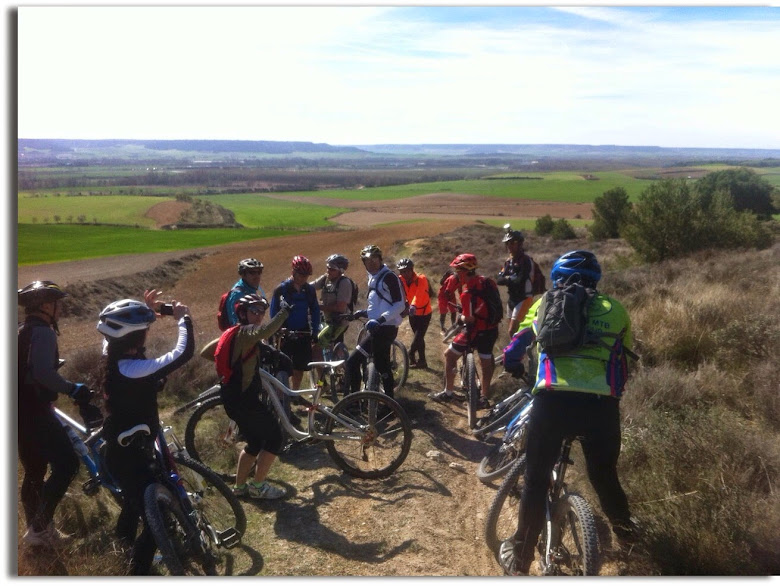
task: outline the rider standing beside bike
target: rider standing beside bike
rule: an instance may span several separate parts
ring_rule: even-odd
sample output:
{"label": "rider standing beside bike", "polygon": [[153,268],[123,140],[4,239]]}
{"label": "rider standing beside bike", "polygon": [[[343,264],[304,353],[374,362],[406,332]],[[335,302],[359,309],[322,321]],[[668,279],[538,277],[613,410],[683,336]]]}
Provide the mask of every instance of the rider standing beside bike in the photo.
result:
{"label": "rider standing beside bike", "polygon": [[457,315],[456,307],[462,287],[456,274],[450,270],[440,279],[440,289],[437,297],[441,334],[445,335],[446,332],[445,325],[446,316],[449,312],[451,326],[455,326]]}
{"label": "rider standing beside bike", "polygon": [[[21,501],[27,524],[23,539],[28,545],[54,547],[64,536],[54,525],[53,519],[55,510],[78,471],[79,461],[65,430],[53,412],[53,403],[60,393],[68,395],[81,406],[89,403],[92,393],[84,384],[70,382],[58,374],[59,358],[57,339],[59,333],[57,322],[61,308],[61,300],[68,295],[51,281],[35,281],[18,291],[18,302],[25,310],[25,319],[18,329],[18,451],[25,473],[21,488]],[[52,467],[49,477],[44,483],[47,467]]]}
{"label": "rider standing beside bike", "polygon": [[353,282],[344,274],[350,264],[348,258],[340,254],[333,254],[326,259],[326,273],[310,283],[316,290],[321,290],[321,296],[320,309],[324,315],[325,325],[318,334],[318,341],[321,348],[329,348],[335,341],[343,341],[343,336],[349,325],[348,320],[342,315],[349,310],[353,295]]}
{"label": "rider standing beside bike", "polygon": [[306,281],[313,271],[311,263],[305,256],[299,255],[294,257],[291,264],[292,276],[279,284],[274,291],[270,305],[270,314],[273,319],[280,310],[282,299],[290,306],[290,312],[283,325],[290,333],[283,339],[280,350],[290,357],[293,363],[290,389],[299,390],[304,371],[308,371],[314,352],[319,352],[317,341],[321,317],[315,289]]}
{"label": "rider standing beside bike", "polygon": [[[100,314],[97,328],[106,338],[102,369],[102,383],[107,414],[103,429],[103,436],[106,442],[106,466],[122,490],[123,504],[116,526],[117,535],[126,547],[132,546],[131,574],[148,576],[156,547],[156,543],[144,516],[144,490],[156,480],[152,468],[154,444],[159,428],[159,418],[157,396],[164,386],[167,376],[188,362],[194,352],[193,327],[188,307],[175,301],[171,304],[172,314],[178,323],[178,336],[176,345],[171,351],[155,359],[145,357],[145,345],[148,329],[158,316],[146,303],[130,299],[125,299],[109,304]],[[137,436],[126,446],[119,445],[118,435],[140,425],[148,426],[149,435]],[[140,535],[136,538],[139,519],[144,519],[144,527]],[[145,295],[148,303],[154,295],[153,290]]]}
{"label": "rider standing beside bike", "polygon": [[[526,575],[534,557],[534,551],[544,523],[545,509],[544,504],[552,470],[559,455],[564,438],[574,435],[580,438],[589,479],[598,496],[602,509],[609,519],[618,539],[631,539],[633,530],[627,498],[619,481],[616,468],[621,444],[619,400],[628,371],[615,376],[613,354],[623,348],[631,349],[632,339],[629,315],[621,304],[613,298],[597,292],[590,302],[588,313],[590,331],[611,335],[614,342],[612,349],[601,345],[584,345],[570,355],[549,356],[537,345],[538,366],[533,392],[535,396],[527,430],[526,467],[517,530],[512,538],[503,542],[500,549],[500,563],[507,575]],[[579,250],[564,254],[554,263],[551,273],[553,288],[561,287],[571,275],[577,274],[584,286],[594,289],[601,277],[601,268],[594,254],[588,251]],[[521,336],[525,336],[529,345],[535,341],[541,318],[538,313],[543,297],[530,308],[518,331]]]}
{"label": "rider standing beside bike", "polygon": [[507,223],[506,227],[507,231],[502,241],[510,255],[496,279],[497,285],[506,285],[508,289],[507,312],[510,318],[508,328],[510,336],[515,332],[518,322],[522,321],[533,302],[531,272],[534,268],[532,260],[524,251],[524,237],[521,231],[511,229]]}
{"label": "rider standing beside bike", "polygon": [[394,397],[394,380],[391,364],[391,347],[398,334],[398,328],[404,319],[400,316],[405,309],[404,293],[398,276],[390,270],[383,261],[382,253],[378,246],[371,244],[361,249],[361,258],[368,274],[368,284],[367,309],[355,312],[355,316],[369,318],[365,326],[368,336],[358,342],[356,347],[347,360],[346,370],[351,392],[359,392],[361,382],[361,366],[367,362],[368,355],[372,353],[376,369],[381,378],[384,391],[387,396]]}
{"label": "rider standing beside bike", "polygon": [[237,324],[239,320],[235,310],[235,306],[239,299],[244,296],[250,294],[256,294],[264,298],[265,294],[260,284],[262,274],[264,266],[260,261],[254,258],[247,258],[238,262],[238,272],[240,279],[234,284],[225,301],[225,309],[227,320],[231,326]]}
{"label": "rider standing beside bike", "polygon": [[427,278],[424,274],[415,272],[413,260],[407,258],[401,258],[396,265],[399,271],[409,307],[409,321],[414,337],[409,349],[410,368],[428,369],[425,353],[425,336],[432,317],[431,297],[432,292]]}
{"label": "rider standing beside bike", "polygon": [[485,302],[477,293],[482,288],[485,277],[476,273],[477,259],[473,254],[465,253],[456,257],[450,264],[456,272],[459,283],[463,288],[460,295],[461,313],[459,319],[465,326],[464,330],[457,334],[444,353],[445,365],[445,387],[442,392],[428,394],[430,398],[438,402],[448,402],[454,399],[453,391],[457,361],[466,352],[475,347],[479,356],[481,375],[481,392],[479,409],[488,409],[491,383],[494,369],[493,347],[498,338],[498,324],[490,325],[487,320],[487,308]]}

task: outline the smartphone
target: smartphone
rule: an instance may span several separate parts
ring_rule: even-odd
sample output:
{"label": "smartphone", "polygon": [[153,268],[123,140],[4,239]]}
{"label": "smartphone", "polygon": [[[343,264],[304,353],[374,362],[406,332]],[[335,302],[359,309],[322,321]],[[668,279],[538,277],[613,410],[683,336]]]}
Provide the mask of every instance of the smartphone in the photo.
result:
{"label": "smartphone", "polygon": [[169,303],[165,303],[167,304],[161,304],[158,309],[158,312],[162,315],[173,315],[173,305]]}

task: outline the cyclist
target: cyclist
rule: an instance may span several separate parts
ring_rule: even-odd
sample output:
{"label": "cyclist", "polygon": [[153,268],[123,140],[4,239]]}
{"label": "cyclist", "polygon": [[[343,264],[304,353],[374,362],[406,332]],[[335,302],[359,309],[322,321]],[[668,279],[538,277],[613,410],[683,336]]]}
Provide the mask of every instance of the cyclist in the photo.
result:
{"label": "cyclist", "polygon": [[[58,374],[59,358],[57,339],[59,332],[57,322],[60,314],[62,299],[68,296],[57,284],[46,280],[33,282],[18,291],[18,304],[25,309],[25,318],[18,328],[18,454],[25,472],[21,488],[21,499],[27,527],[22,540],[30,546],[56,547],[66,535],[55,528],[53,520],[55,510],[78,471],[79,460],[62,425],[53,412],[53,403],[61,393],[68,395],[78,404],[87,405],[93,393],[84,384],[68,381]],[[49,467],[52,471],[44,483],[44,478]]]}
{"label": "cyclist", "polygon": [[[144,490],[156,480],[150,464],[159,423],[157,396],[164,386],[167,376],[188,362],[194,352],[193,326],[188,307],[173,300],[173,317],[178,321],[178,337],[174,349],[157,358],[147,358],[145,348],[148,330],[159,314],[142,302],[130,299],[110,303],[100,314],[97,329],[106,339],[102,369],[102,384],[107,415],[102,432],[106,441],[106,465],[123,492],[123,505],[117,522],[116,533],[125,547],[132,545],[131,574],[148,576],[156,547],[155,541],[144,517]],[[119,444],[117,436],[137,426],[147,426],[150,435],[136,436],[126,447]],[[143,531],[136,537],[139,519],[144,519]]]}
{"label": "cyclist", "polygon": [[359,392],[361,382],[361,366],[367,362],[368,355],[372,353],[377,372],[380,376],[385,393],[392,398],[394,394],[394,383],[391,365],[391,348],[403,319],[401,315],[405,308],[404,292],[398,276],[390,270],[383,261],[381,248],[370,243],[361,250],[361,259],[368,274],[368,286],[367,309],[355,312],[356,316],[369,317],[365,327],[369,335],[359,341],[356,347],[347,360],[346,371],[351,392]]}
{"label": "cyclist", "polygon": [[[573,354],[551,357],[543,353],[537,344],[538,364],[533,392],[536,396],[527,429],[526,468],[517,529],[513,537],[503,542],[500,549],[500,563],[506,574],[514,575],[527,574],[534,555],[534,550],[544,522],[544,501],[552,470],[565,437],[573,434],[580,438],[590,481],[618,539],[631,540],[634,528],[626,496],[619,481],[616,468],[621,444],[619,400],[627,374],[626,366],[618,373],[607,365],[615,365],[615,353],[632,345],[631,325],[628,313],[618,301],[598,292],[589,305],[589,329],[617,336],[615,346],[584,345]],[[552,288],[560,287],[572,274],[578,274],[584,286],[595,288],[601,277],[601,268],[594,254],[583,249],[566,253],[554,263],[551,273]],[[543,298],[534,303],[520,325],[519,333],[532,345],[538,329],[538,310]]]}
{"label": "cyclist", "polygon": [[353,295],[353,282],[344,274],[350,264],[348,258],[340,254],[332,254],[326,260],[326,272],[310,284],[317,290],[322,290],[320,308],[324,316],[325,325],[318,334],[318,341],[321,348],[329,348],[333,342],[343,341],[344,334],[348,327],[349,323],[346,319],[340,316],[349,310]]}
{"label": "cyclist", "polygon": [[314,352],[321,352],[317,343],[321,317],[315,289],[306,281],[313,271],[311,263],[305,256],[296,255],[291,262],[292,276],[279,284],[274,291],[270,305],[270,314],[273,319],[280,310],[282,299],[290,308],[290,313],[282,326],[294,333],[283,340],[280,350],[292,359],[293,369],[290,388],[299,390],[304,371],[310,370],[309,366]]}
{"label": "cyclist", "polygon": [[432,317],[431,296],[432,290],[425,274],[415,272],[413,260],[406,258],[402,258],[397,262],[396,266],[399,271],[409,307],[409,322],[414,336],[409,350],[410,368],[428,369],[425,353],[425,336]]}
{"label": "cyclist", "polygon": [[496,282],[500,285],[506,285],[508,289],[507,313],[510,317],[508,329],[510,336],[515,332],[517,324],[526,314],[533,301],[531,274],[533,270],[533,263],[531,257],[524,252],[524,236],[520,230],[512,230],[508,223],[505,227],[506,231],[502,241],[510,255],[506,260],[503,267],[497,276]]}
{"label": "cyclist", "polygon": [[466,352],[475,347],[478,353],[481,373],[481,394],[479,402],[479,409],[488,409],[491,383],[494,369],[493,347],[498,337],[498,326],[489,324],[487,320],[487,308],[485,302],[477,293],[483,286],[484,277],[477,274],[477,259],[473,254],[465,253],[456,257],[449,265],[455,270],[459,283],[463,288],[460,296],[461,314],[458,319],[465,325],[464,330],[457,334],[444,353],[445,365],[445,387],[442,392],[428,394],[430,398],[438,402],[448,402],[454,399],[453,390],[457,360]]}
{"label": "cyclist", "polygon": [[441,334],[445,335],[445,318],[449,312],[451,325],[456,324],[457,313],[456,308],[460,294],[462,290],[462,286],[456,274],[449,269],[442,278],[440,282],[441,287],[438,294],[438,304]]}
{"label": "cyclist", "polygon": [[238,273],[241,277],[233,286],[225,302],[225,310],[228,321],[230,325],[235,325],[239,322],[235,309],[235,305],[240,298],[248,294],[257,294],[261,297],[265,297],[264,291],[260,285],[261,278],[264,266],[260,261],[254,258],[246,258],[238,262]]}
{"label": "cyclist", "polygon": [[[274,362],[276,374],[280,379],[292,372],[292,363],[287,356],[262,341],[275,333],[289,316],[289,307],[283,302],[277,315],[266,326],[262,323],[269,305],[267,300],[255,294],[250,294],[240,298],[236,308],[240,327],[234,332],[228,330],[218,339],[208,344],[201,352],[201,356],[214,360],[216,350],[220,345],[229,343],[230,361],[232,376],[227,380],[221,381],[221,395],[226,413],[238,425],[239,431],[246,441],[246,445],[239,456],[233,493],[239,496],[244,496],[254,499],[277,499],[285,496],[285,491],[268,483],[266,478],[271,466],[283,448],[283,434],[277,418],[260,400],[260,394],[263,390],[262,382],[257,373],[263,362]],[[248,481],[249,473],[253,464],[257,464],[252,481]]]}

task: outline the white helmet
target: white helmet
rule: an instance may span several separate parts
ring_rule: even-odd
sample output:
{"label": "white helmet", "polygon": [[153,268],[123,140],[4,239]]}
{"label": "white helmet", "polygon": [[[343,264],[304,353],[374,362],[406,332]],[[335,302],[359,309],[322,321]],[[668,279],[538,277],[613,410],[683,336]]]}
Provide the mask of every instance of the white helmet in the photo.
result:
{"label": "white helmet", "polygon": [[130,299],[125,299],[111,303],[100,313],[97,327],[98,331],[110,338],[120,338],[135,331],[147,329],[156,319],[155,312],[142,302]]}

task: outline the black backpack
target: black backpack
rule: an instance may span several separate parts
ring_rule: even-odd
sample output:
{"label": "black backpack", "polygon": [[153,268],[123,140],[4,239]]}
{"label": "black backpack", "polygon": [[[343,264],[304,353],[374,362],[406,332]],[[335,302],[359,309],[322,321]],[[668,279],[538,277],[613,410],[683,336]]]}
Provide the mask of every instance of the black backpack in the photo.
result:
{"label": "black backpack", "polygon": [[585,287],[580,281],[579,274],[573,274],[559,287],[546,292],[539,307],[540,320],[537,336],[537,341],[546,354],[553,357],[570,353],[576,350],[588,341],[588,311],[591,302],[596,293],[596,289]]}
{"label": "black backpack", "polygon": [[503,309],[504,305],[500,295],[496,281],[491,278],[485,277],[480,278],[480,287],[475,290],[469,290],[471,294],[484,299],[488,312],[486,320],[490,326],[494,326],[501,322],[503,318]]}

